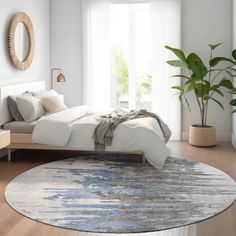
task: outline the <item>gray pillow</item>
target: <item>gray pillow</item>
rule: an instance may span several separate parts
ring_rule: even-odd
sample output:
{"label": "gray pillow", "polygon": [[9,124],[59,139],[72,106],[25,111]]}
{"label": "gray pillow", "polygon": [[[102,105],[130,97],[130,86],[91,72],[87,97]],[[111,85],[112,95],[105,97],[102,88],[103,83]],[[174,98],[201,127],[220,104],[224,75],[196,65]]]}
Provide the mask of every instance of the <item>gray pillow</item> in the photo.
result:
{"label": "gray pillow", "polygon": [[19,110],[25,122],[30,122],[38,119],[45,114],[45,111],[41,103],[41,100],[38,98],[34,97],[30,95],[21,95],[17,97],[16,98],[16,103]]}
{"label": "gray pillow", "polygon": [[8,96],[7,100],[9,111],[11,115],[15,121],[24,121],[24,120],[17,106],[16,101],[16,97],[10,96]]}

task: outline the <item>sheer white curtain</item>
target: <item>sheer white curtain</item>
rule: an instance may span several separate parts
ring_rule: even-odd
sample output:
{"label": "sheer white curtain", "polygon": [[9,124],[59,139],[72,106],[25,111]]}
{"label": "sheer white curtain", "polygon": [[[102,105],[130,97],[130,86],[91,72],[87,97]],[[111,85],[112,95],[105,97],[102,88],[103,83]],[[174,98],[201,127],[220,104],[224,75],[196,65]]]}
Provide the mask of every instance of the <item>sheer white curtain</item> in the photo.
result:
{"label": "sheer white curtain", "polygon": [[[130,3],[149,2],[151,11],[152,57],[152,110],[161,116],[167,123],[170,127],[172,131],[172,139],[179,140],[181,135],[181,107],[177,96],[173,96],[174,92],[170,87],[179,83],[176,79],[171,80],[170,75],[179,74],[179,69],[174,69],[167,65],[166,61],[170,59],[171,53],[163,46],[168,45],[175,47],[180,47],[181,19],[181,0],[151,0],[139,1],[132,0],[128,1],[116,0],[115,3],[121,3],[126,4]],[[111,87],[115,85],[111,80],[110,38],[110,5],[114,0],[83,0],[83,89],[83,103],[87,105],[109,107],[112,103],[112,92],[117,90]]]}
{"label": "sheer white curtain", "polygon": [[82,26],[83,68],[83,103],[91,106],[106,107],[110,107],[110,97],[111,85],[110,72],[111,68],[110,63],[110,0],[82,0]]}
{"label": "sheer white curtain", "polygon": [[160,115],[169,126],[172,132],[172,139],[179,140],[181,137],[181,107],[177,96],[172,95],[176,92],[171,89],[172,85],[177,85],[181,82],[174,78],[170,78],[170,76],[176,74],[180,74],[180,70],[171,67],[167,65],[166,61],[170,59],[171,54],[169,52],[164,46],[167,45],[174,47],[180,48],[181,38],[181,0],[151,0],[151,13],[152,35],[152,103],[152,107],[153,111]]}

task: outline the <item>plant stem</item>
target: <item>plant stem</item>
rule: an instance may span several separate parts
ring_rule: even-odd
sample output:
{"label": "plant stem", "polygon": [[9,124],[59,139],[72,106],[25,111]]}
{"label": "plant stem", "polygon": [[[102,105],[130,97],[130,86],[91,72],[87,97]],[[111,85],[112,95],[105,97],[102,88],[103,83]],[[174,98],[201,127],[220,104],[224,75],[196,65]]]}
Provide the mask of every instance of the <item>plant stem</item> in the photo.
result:
{"label": "plant stem", "polygon": [[[194,93],[199,107],[201,119],[201,124],[203,127],[204,123],[203,112],[200,101],[198,97],[194,91]],[[190,77],[192,77],[192,75],[190,69],[188,69]]]}
{"label": "plant stem", "polygon": [[202,110],[202,117],[203,121],[202,122],[202,126],[204,126],[204,122],[205,110],[204,102],[203,97],[203,89],[202,92],[201,100]]}
{"label": "plant stem", "polygon": [[208,108],[208,102],[210,101],[207,101],[205,105],[205,113],[204,124],[206,127],[207,122]]}
{"label": "plant stem", "polygon": [[204,124],[204,120],[203,115],[204,117],[203,112],[203,110],[200,102],[198,97],[197,97],[196,93],[194,93],[196,97],[197,102],[199,107],[201,118],[201,123],[202,127]]}

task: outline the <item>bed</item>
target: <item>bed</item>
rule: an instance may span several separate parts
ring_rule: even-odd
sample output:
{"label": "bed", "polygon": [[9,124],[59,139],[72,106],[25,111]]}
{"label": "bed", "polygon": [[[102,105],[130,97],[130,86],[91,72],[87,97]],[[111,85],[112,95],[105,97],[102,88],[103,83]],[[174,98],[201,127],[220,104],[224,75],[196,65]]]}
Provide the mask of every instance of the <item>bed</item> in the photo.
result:
{"label": "bed", "polygon": [[[11,161],[11,149],[34,149],[53,150],[94,151],[94,144],[92,138],[94,130],[97,124],[96,119],[83,117],[83,113],[90,109],[88,106],[81,106],[75,107],[41,118],[37,121],[29,123],[21,122],[12,122],[7,106],[6,99],[8,95],[17,95],[27,90],[36,91],[45,89],[45,81],[37,81],[31,83],[2,87],[0,88],[1,106],[1,113],[0,124],[4,126],[5,129],[11,130],[11,143],[8,147],[8,160]],[[168,148],[166,147],[165,140],[157,121],[149,117],[147,118],[141,118],[122,123],[115,129],[112,145],[106,148],[105,152],[120,153],[132,153],[143,155],[143,163],[146,160],[157,168],[161,168],[163,165],[168,154]]]}

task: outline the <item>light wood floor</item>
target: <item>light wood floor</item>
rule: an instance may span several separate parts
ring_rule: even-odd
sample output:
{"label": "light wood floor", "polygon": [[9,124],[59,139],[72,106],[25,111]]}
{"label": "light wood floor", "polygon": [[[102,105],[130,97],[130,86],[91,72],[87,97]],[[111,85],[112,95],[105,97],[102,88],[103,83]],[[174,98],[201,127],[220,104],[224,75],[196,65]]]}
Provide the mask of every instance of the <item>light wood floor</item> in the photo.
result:
{"label": "light wood floor", "polygon": [[[78,156],[79,152],[51,151],[18,151],[13,154],[13,161],[9,164],[5,158],[0,159],[0,236],[20,236],[24,235],[29,236],[55,236],[62,236],[67,235],[72,236],[82,236],[95,235],[88,233],[82,233],[58,228],[39,223],[22,216],[9,207],[4,198],[4,190],[7,184],[12,178],[25,171],[40,164],[56,160],[67,157]],[[231,144],[224,143],[220,144],[213,148],[199,148],[190,146],[187,142],[171,142],[169,144],[171,156],[182,157],[203,162],[211,165],[222,170],[231,176],[236,180],[236,150],[232,148]],[[222,213],[212,218],[192,226],[190,228],[188,236],[236,236],[236,201],[232,206]],[[165,235],[158,233],[144,234],[147,235]],[[178,236],[174,232],[172,236]]]}

